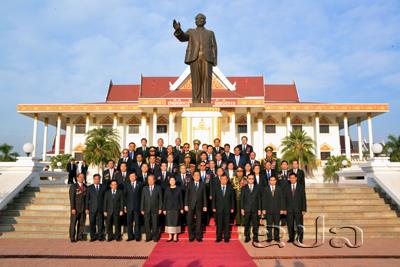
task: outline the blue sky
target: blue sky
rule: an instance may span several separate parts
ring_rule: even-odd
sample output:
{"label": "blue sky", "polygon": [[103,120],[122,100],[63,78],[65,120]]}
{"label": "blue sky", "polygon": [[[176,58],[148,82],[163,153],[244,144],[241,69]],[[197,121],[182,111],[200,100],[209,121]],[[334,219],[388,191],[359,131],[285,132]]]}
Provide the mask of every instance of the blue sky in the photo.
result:
{"label": "blue sky", "polygon": [[[6,142],[14,145],[18,151],[24,142],[31,141],[33,120],[17,114],[16,105],[20,103],[75,103],[104,101],[110,78],[116,83],[138,83],[141,75],[179,75],[185,68],[183,61],[185,45],[173,38],[172,19],[177,18],[184,29],[194,26],[194,16],[201,11],[207,16],[207,27],[215,32],[219,50],[219,67],[225,75],[264,75],[266,83],[290,83],[295,80],[302,101],[365,103],[389,103],[391,112],[373,120],[375,141],[380,141],[391,133],[399,135],[400,97],[400,1],[391,0],[379,1],[214,1],[112,1],[79,0],[70,1],[35,1],[11,0],[2,2],[0,12],[0,95],[2,102],[0,106],[0,117],[2,125],[0,132],[0,143]],[[39,130],[39,141],[42,136]]]}

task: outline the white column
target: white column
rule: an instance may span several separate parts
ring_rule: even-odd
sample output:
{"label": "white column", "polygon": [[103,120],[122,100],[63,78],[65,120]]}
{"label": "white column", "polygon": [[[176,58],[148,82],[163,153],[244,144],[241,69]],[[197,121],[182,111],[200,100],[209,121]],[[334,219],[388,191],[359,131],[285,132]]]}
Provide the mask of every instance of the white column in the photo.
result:
{"label": "white column", "polygon": [[140,138],[147,138],[146,134],[147,122],[146,115],[143,113],[141,116],[141,121],[140,132],[140,136],[141,134]]}
{"label": "white column", "polygon": [[87,135],[88,130],[89,132],[90,124],[90,115],[88,112],[86,115],[86,121],[85,132]]}
{"label": "white column", "polygon": [[257,147],[258,147],[257,152],[257,158],[261,159],[262,158],[263,158],[264,140],[263,117],[261,112],[259,115],[258,113],[257,123],[258,133],[258,137],[257,144],[253,144]]}
{"label": "white column", "polygon": [[32,158],[36,157],[37,145],[37,135],[38,119],[38,114],[36,113],[35,112],[34,117],[33,132],[32,139],[33,149],[32,154]]}
{"label": "white column", "polygon": [[252,125],[251,117],[251,113],[249,107],[247,110],[246,117],[247,129],[247,133],[248,143],[251,144],[252,144],[252,130],[251,123]]}
{"label": "white column", "polygon": [[372,118],[370,113],[368,113],[368,120],[367,118],[368,126],[368,137],[370,158],[373,158],[374,156],[372,149],[373,143],[373,137],[372,122]]}
{"label": "white column", "polygon": [[319,138],[320,126],[319,113],[315,113],[315,127],[314,131],[315,137],[314,135],[315,146],[316,158],[319,159],[320,159],[320,151]]}
{"label": "white column", "polygon": [[60,142],[61,126],[61,114],[58,114],[57,117],[57,121],[56,134],[55,151],[55,155],[59,155],[60,153]]}
{"label": "white column", "polygon": [[169,118],[168,135],[168,144],[174,144],[174,133],[175,129],[174,120],[175,116],[173,112],[171,111],[169,111]]}
{"label": "white column", "polygon": [[116,130],[117,130],[118,122],[118,114],[116,113],[114,113],[113,118],[113,129]]}
{"label": "white column", "polygon": [[64,154],[73,154],[73,135],[74,127],[72,123],[71,122],[70,118],[67,118],[66,121],[66,130],[65,135],[66,133],[65,139],[65,143]]}
{"label": "white column", "polygon": [[43,145],[42,160],[45,161],[47,157],[47,146],[48,130],[48,118],[45,118],[44,123],[44,128],[43,141]]}
{"label": "white column", "polygon": [[290,114],[289,111],[286,115],[286,135],[289,136],[291,131],[291,123]]}
{"label": "white column", "polygon": [[152,127],[153,133],[152,132],[152,137],[153,141],[152,139],[153,146],[157,146],[157,109],[153,109]]}
{"label": "white column", "polygon": [[236,143],[236,125],[235,110],[233,110],[230,115],[230,129],[231,137],[231,141],[233,145],[236,145],[237,141]]}
{"label": "white column", "polygon": [[346,112],[343,117],[344,130],[345,146],[345,154],[347,159],[350,160],[351,160],[351,151],[349,134],[348,121],[348,116]]}
{"label": "white column", "polygon": [[363,160],[362,138],[362,134],[361,121],[359,117],[357,120],[357,124],[358,140],[358,146],[359,156],[359,160]]}

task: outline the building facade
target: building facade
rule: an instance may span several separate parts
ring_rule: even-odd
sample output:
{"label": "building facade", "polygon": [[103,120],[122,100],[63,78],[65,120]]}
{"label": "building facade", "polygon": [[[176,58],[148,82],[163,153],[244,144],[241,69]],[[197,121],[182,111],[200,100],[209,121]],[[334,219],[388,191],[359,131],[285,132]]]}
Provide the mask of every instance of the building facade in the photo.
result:
{"label": "building facade", "polygon": [[[34,146],[33,156],[46,160],[50,156],[65,153],[72,154],[77,160],[82,159],[86,134],[89,130],[99,127],[115,128],[120,137],[120,144],[123,149],[130,141],[139,144],[142,137],[146,137],[151,145],[157,145],[157,138],[163,138],[166,144],[174,144],[175,137],[181,137],[183,142],[191,142],[198,138],[203,143],[211,144],[214,138],[219,137],[223,143],[234,145],[240,143],[240,138],[245,135],[254,146],[258,158],[264,157],[264,149],[267,145],[272,146],[278,158],[281,154],[281,140],[293,129],[303,129],[315,142],[317,159],[323,162],[328,156],[344,154],[353,160],[362,160],[366,157],[373,157],[372,149],[365,155],[362,141],[367,135],[369,147],[373,145],[373,132],[372,121],[374,117],[389,111],[389,104],[348,104],[304,102],[300,100],[295,83],[289,84],[265,84],[263,76],[237,77],[226,77],[216,66],[213,70],[212,89],[212,106],[199,108],[191,107],[191,90],[190,69],[188,68],[178,77],[141,77],[141,84],[118,85],[110,83],[105,101],[101,103],[79,104],[20,104],[17,108],[19,113],[33,118],[33,133],[32,142]],[[49,125],[56,127],[56,135],[54,139],[52,151],[47,151]],[[39,122],[43,122],[43,149],[36,147]],[[357,127],[357,145],[355,148],[348,130],[352,126]],[[362,123],[368,123],[368,133],[362,133]]]}

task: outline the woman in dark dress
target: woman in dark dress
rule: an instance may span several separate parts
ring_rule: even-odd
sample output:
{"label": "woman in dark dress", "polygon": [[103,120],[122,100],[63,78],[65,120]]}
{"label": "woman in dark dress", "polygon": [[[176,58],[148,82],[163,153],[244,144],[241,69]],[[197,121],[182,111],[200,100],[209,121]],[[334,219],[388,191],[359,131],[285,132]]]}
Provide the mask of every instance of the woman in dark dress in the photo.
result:
{"label": "woman in dark dress", "polygon": [[169,180],[170,185],[165,191],[164,195],[163,208],[163,212],[166,217],[166,221],[165,232],[169,234],[169,239],[166,241],[169,242],[173,241],[176,242],[178,241],[178,235],[181,231],[181,225],[179,221],[180,214],[178,213],[183,213],[183,207],[182,190],[176,186],[176,178],[172,176]]}

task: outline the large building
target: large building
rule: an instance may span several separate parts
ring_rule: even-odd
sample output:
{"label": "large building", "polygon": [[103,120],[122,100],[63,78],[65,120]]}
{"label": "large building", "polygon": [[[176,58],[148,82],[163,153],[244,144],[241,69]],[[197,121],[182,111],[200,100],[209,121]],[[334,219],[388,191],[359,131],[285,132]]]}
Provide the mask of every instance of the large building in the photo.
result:
{"label": "large building", "polygon": [[[273,147],[276,154],[280,156],[282,139],[293,129],[302,129],[315,140],[317,158],[322,162],[330,155],[344,154],[353,160],[362,160],[366,157],[373,157],[371,148],[367,154],[363,153],[363,136],[361,124],[366,121],[368,125],[368,146],[373,144],[372,118],[389,111],[388,104],[363,104],[321,103],[301,101],[295,84],[267,84],[262,76],[235,76],[227,77],[217,68],[213,68],[212,91],[212,107],[190,107],[191,99],[190,67],[178,77],[141,77],[140,84],[117,85],[110,82],[105,101],[100,103],[80,104],[18,104],[18,112],[33,119],[33,143],[35,147],[33,156],[45,159],[49,156],[64,153],[72,154],[76,159],[82,159],[86,134],[91,129],[99,127],[108,127],[116,129],[119,134],[121,147],[125,147],[132,141],[138,144],[142,137],[146,137],[151,145],[155,145],[158,138],[163,138],[166,144],[174,144],[175,137],[181,137],[183,142],[191,143],[195,138],[204,143],[211,143],[214,138],[219,137],[223,143],[238,144],[242,135],[246,135],[255,148],[258,158],[264,157],[264,147],[268,145]],[[44,122],[43,150],[36,149],[38,121]],[[49,125],[57,128],[52,151],[47,151]],[[354,139],[359,140],[354,147],[348,128],[356,124],[358,136]]]}

